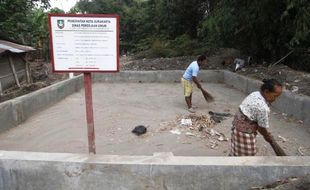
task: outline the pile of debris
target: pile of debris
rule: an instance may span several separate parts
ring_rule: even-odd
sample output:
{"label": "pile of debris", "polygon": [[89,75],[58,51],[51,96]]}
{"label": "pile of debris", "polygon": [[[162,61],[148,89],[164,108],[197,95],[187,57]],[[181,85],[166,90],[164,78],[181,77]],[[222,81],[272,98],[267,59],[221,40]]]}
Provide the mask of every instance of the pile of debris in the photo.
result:
{"label": "pile of debris", "polygon": [[274,190],[303,190],[310,189],[310,176],[309,174],[304,176],[298,177],[292,177],[280,180],[262,187],[251,187],[251,190],[261,190],[265,189]]}
{"label": "pile of debris", "polygon": [[205,115],[189,114],[190,115],[185,115],[177,116],[175,120],[173,121],[165,122],[161,122],[159,131],[165,131],[169,130],[170,133],[177,135],[185,134],[186,136],[199,138],[203,141],[205,141],[210,148],[214,149],[218,146],[219,142],[227,141],[229,140],[224,134],[217,131],[214,128],[217,122],[214,121],[209,115]]}
{"label": "pile of debris", "polygon": [[49,70],[48,63],[47,63],[42,59],[37,59],[33,62],[31,62],[30,67],[32,78],[35,81],[40,81],[48,78],[49,72]]}
{"label": "pile of debris", "polygon": [[213,128],[215,124],[213,120],[208,116],[206,115],[201,115],[191,114],[186,116],[185,116],[181,118],[178,118],[178,123],[181,123],[181,125],[189,125],[189,129],[192,130],[196,131],[200,131],[200,132],[205,130],[208,128]]}

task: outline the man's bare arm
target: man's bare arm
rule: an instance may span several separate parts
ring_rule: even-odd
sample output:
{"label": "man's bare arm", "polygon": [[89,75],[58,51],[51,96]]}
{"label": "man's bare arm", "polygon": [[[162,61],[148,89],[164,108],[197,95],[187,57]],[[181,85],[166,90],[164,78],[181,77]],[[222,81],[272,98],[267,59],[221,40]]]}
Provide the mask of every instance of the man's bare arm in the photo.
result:
{"label": "man's bare arm", "polygon": [[197,77],[193,76],[192,79],[195,84],[196,84],[199,89],[203,88],[201,86],[201,85],[198,80]]}

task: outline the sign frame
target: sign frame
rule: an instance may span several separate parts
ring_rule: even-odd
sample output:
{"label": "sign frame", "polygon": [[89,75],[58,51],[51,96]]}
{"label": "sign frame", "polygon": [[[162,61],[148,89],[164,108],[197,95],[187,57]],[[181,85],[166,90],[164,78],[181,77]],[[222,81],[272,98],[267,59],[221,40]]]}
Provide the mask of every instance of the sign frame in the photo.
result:
{"label": "sign frame", "polygon": [[[120,70],[120,52],[119,48],[120,42],[120,37],[119,39],[120,32],[119,30],[120,26],[119,21],[120,19],[119,15],[115,14],[48,14],[49,33],[50,45],[50,57],[52,64],[52,68],[54,73],[71,73],[75,72],[80,73],[89,73],[93,72],[100,73],[112,73],[119,72]],[[111,18],[116,19],[116,33],[115,31],[116,37],[116,70],[100,70],[96,69],[88,68],[84,70],[82,69],[78,69],[56,70],[55,65],[53,41],[52,17],[68,17],[89,18]],[[104,64],[104,58],[101,63]]]}

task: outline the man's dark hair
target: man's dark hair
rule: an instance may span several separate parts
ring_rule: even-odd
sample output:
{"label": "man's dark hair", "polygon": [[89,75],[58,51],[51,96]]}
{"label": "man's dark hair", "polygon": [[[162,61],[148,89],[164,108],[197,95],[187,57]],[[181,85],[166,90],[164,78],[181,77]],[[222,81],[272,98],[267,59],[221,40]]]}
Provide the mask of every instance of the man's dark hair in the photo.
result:
{"label": "man's dark hair", "polygon": [[282,84],[278,81],[275,79],[264,79],[262,80],[263,84],[261,87],[261,91],[264,92],[262,91],[268,90],[270,92],[274,92],[275,90],[275,86],[281,86],[282,88]]}
{"label": "man's dark hair", "polygon": [[208,58],[204,55],[200,55],[197,59],[197,62],[201,62],[207,59]]}

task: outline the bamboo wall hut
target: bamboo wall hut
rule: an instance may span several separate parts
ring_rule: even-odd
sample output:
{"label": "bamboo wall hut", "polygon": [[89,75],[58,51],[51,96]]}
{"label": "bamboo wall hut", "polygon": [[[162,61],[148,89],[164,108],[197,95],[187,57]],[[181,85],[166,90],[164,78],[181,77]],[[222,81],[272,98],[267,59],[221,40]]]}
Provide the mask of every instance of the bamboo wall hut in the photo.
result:
{"label": "bamboo wall hut", "polygon": [[29,46],[26,46],[18,44],[3,40],[0,40],[0,96],[3,92],[3,91],[11,87],[16,85],[20,87],[22,82],[25,82],[30,83],[31,81],[30,70],[29,64],[26,58],[27,52],[34,51],[35,49]]}

